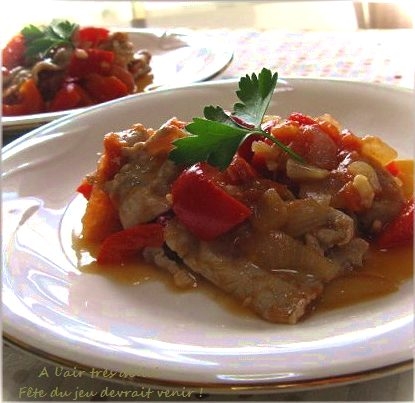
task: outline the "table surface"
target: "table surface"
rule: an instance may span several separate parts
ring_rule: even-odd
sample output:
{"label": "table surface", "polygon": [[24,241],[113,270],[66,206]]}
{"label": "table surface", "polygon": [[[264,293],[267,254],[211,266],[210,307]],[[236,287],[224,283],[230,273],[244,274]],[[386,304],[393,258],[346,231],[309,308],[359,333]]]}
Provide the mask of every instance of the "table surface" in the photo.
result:
{"label": "table surface", "polygon": [[[234,43],[234,56],[230,64],[212,79],[236,78],[259,70],[264,66],[279,72],[280,77],[318,77],[355,80],[409,88],[414,88],[415,52],[408,48],[408,43],[413,43],[413,32],[409,30],[366,30],[351,32],[297,32],[234,30],[224,30],[206,31],[206,35],[218,36]],[[3,401],[92,400],[110,400],[99,395],[106,388],[114,390],[131,390],[131,386],[121,385],[105,380],[93,380],[87,377],[81,379],[67,378],[55,376],[56,366],[30,354],[7,345],[3,345]],[[115,400],[135,400],[152,401],[156,400],[257,401],[414,401],[413,370],[409,370],[400,373],[368,381],[321,389],[254,395],[226,395],[204,394],[200,397],[195,394],[181,398],[157,397],[156,392],[138,399],[119,398]],[[25,387],[43,389],[48,392],[48,396],[40,398],[35,396],[29,399],[19,395]],[[62,398],[52,397],[50,391],[58,387],[62,391],[68,391],[67,396]],[[15,136],[3,134],[3,145],[25,133],[16,133]],[[90,392],[90,396],[82,397],[75,393],[81,389]],[[45,370],[52,375],[48,377],[39,375]]]}
{"label": "table surface", "polygon": [[371,30],[323,32],[287,32],[275,30],[269,30],[260,32],[247,30],[233,31],[215,31],[209,34],[223,36],[228,41],[235,43],[235,55],[231,64],[220,74],[215,78],[226,78],[237,77],[257,71],[264,66],[279,72],[279,76],[319,77],[352,80],[414,88],[415,53],[407,50],[406,44],[414,41],[414,32],[410,30]]}

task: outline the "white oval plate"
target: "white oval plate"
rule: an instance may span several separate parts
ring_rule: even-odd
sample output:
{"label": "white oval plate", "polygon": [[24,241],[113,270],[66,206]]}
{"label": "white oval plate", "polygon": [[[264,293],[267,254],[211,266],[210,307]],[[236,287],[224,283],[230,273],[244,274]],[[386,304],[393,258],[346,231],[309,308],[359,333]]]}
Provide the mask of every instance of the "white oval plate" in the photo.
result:
{"label": "white oval plate", "polygon": [[[176,87],[206,80],[218,73],[230,62],[233,56],[232,44],[221,41],[214,37],[209,37],[187,30],[171,32],[161,30],[147,29],[113,29],[113,31],[126,31],[135,49],[148,49],[152,55],[151,67],[154,78],[153,83],[147,87],[146,91],[167,87]],[[13,131],[35,128],[45,123],[55,120],[73,112],[73,110],[63,111],[2,118],[2,125],[5,133]]]}
{"label": "white oval plate", "polygon": [[[232,313],[206,295],[198,292],[175,293],[156,281],[134,286],[122,285],[99,275],[80,273],[76,267],[76,258],[71,246],[71,236],[83,213],[84,203],[74,190],[85,173],[94,169],[104,133],[124,129],[136,121],[155,128],[172,116],[187,120],[200,115],[204,105],[211,104],[231,108],[235,100],[236,81],[213,82],[137,95],[95,107],[48,124],[5,147],[3,155],[3,329],[7,340],[52,360],[81,368],[101,368],[136,375],[134,381],[160,385],[195,385],[214,390],[262,391],[277,388],[318,386],[353,380],[399,368],[412,358],[413,338],[413,290],[410,282],[405,283],[398,292],[377,300],[327,312],[317,313],[303,322],[293,326],[271,324],[257,318],[240,316]],[[404,90],[360,83],[328,80],[290,78],[279,84],[268,112],[284,116],[294,110],[316,115],[328,112],[359,135],[376,134],[390,142],[406,158],[411,157],[415,129],[412,92]]]}

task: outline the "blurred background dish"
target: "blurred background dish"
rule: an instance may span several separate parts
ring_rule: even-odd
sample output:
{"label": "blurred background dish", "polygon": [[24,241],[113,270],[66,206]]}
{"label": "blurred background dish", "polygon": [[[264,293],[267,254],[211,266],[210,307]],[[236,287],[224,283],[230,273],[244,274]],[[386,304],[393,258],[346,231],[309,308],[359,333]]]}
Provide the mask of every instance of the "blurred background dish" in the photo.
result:
{"label": "blurred background dish", "polygon": [[[136,49],[147,49],[152,56],[151,65],[153,80],[143,91],[149,91],[160,88],[184,85],[209,79],[226,67],[231,60],[233,55],[232,44],[220,41],[213,36],[206,36],[202,34],[196,34],[189,30],[184,30],[171,32],[159,29],[154,30],[142,29],[119,29],[118,31],[127,32],[131,41]],[[67,110],[69,111],[42,113],[30,115],[3,117],[2,122],[3,134],[14,134],[16,131],[29,130],[56,119],[62,117],[76,110]]]}

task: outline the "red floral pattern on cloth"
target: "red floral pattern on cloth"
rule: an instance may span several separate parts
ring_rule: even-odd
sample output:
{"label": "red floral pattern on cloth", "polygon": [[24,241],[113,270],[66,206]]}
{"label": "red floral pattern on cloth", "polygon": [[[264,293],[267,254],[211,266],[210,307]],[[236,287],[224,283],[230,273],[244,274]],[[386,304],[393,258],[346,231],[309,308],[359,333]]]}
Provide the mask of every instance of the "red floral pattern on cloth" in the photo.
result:
{"label": "red floral pattern on cloth", "polygon": [[265,67],[278,71],[280,76],[320,77],[352,80],[395,85],[410,88],[414,87],[415,53],[408,50],[407,43],[413,43],[414,35],[413,30],[367,30],[336,32],[285,32],[277,30],[258,31],[242,30],[230,31],[224,30],[209,34],[222,35],[226,41],[233,41],[235,48],[233,60],[216,78],[236,78]]}

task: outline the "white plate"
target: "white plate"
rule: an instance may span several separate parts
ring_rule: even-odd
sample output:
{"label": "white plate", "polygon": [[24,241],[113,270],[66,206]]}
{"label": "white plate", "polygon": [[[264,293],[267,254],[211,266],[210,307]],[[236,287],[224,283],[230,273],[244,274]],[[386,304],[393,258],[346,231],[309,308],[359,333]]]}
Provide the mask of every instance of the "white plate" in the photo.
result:
{"label": "white plate", "polygon": [[[160,30],[134,29],[127,30],[113,29],[115,31],[122,31],[127,32],[136,49],[148,49],[152,55],[151,67],[154,80],[145,90],[149,91],[159,88],[181,86],[209,79],[226,67],[233,57],[233,44],[221,41],[214,37],[209,37],[187,30],[169,32]],[[2,118],[2,125],[5,133],[13,131],[34,128],[73,112],[73,110]]]}
{"label": "white plate", "polygon": [[[398,292],[377,300],[327,312],[321,312],[294,326],[270,324],[258,318],[236,315],[201,292],[175,293],[158,282],[148,282],[135,287],[120,284],[99,275],[80,273],[75,266],[75,257],[71,245],[71,232],[79,223],[84,204],[74,190],[85,173],[94,169],[104,133],[129,127],[135,121],[155,128],[173,115],[185,120],[200,115],[204,104],[217,104],[230,108],[235,101],[236,81],[195,84],[188,87],[151,92],[108,103],[48,124],[5,147],[3,157],[3,329],[7,340],[54,361],[79,368],[101,368],[136,375],[134,380],[155,385],[185,385],[214,390],[263,391],[277,388],[318,386],[366,378],[402,368],[412,359],[413,297],[411,282],[404,283]],[[285,115],[295,110],[314,115],[330,112],[347,127],[360,134],[377,134],[397,148],[403,157],[411,157],[415,129],[412,92],[388,87],[341,81],[288,78],[286,83],[280,84],[270,106],[270,112]]]}

